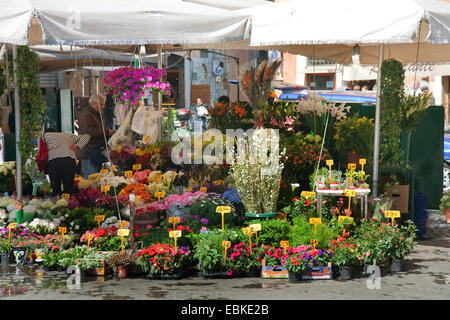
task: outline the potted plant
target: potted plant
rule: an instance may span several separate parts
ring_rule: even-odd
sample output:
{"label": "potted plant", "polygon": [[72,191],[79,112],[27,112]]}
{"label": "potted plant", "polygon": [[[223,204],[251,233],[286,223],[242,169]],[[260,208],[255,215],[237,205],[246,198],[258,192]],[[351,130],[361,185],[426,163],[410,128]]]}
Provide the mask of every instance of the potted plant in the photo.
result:
{"label": "potted plant", "polygon": [[217,278],[228,277],[231,273],[229,275],[229,260],[224,260],[224,249],[222,246],[222,241],[229,241],[228,236],[224,233],[211,233],[202,234],[194,246],[195,250],[194,258],[197,262],[197,268],[205,278]]}
{"label": "potted plant", "polygon": [[235,276],[259,276],[261,273],[261,263],[259,260],[259,248],[254,244],[252,244],[252,252],[250,252],[250,247],[243,242],[242,242],[231,247],[227,252],[227,258],[230,267],[229,274]]}
{"label": "potted plant", "polygon": [[111,269],[106,263],[107,259],[114,253],[106,251],[98,251],[94,248],[89,248],[91,249],[86,250],[85,254],[80,258],[76,259],[76,263],[80,269],[82,275],[86,275],[103,276],[110,273]]}
{"label": "potted plant", "polygon": [[280,153],[278,149],[279,142],[279,138],[275,130],[265,129],[256,129],[251,137],[246,137],[238,138],[238,150],[236,150],[234,145],[227,144],[227,153],[234,156],[235,161],[231,162],[229,172],[234,181],[237,190],[247,212],[245,216],[254,217],[274,217],[277,213],[277,202],[280,186],[281,176],[284,165],[280,160],[284,157],[284,150]]}
{"label": "potted plant", "polygon": [[331,190],[337,190],[339,189],[339,185],[342,185],[342,172],[339,170],[332,170],[331,176],[330,187]]}
{"label": "potted plant", "polygon": [[307,262],[303,255],[303,251],[300,251],[292,250],[284,261],[284,265],[283,265],[288,271],[289,278],[289,282],[293,283],[301,281],[303,276],[303,272],[307,269]]}
{"label": "potted plant", "polygon": [[112,267],[114,272],[116,276],[120,279],[126,278],[128,266],[136,261],[136,255],[133,251],[129,250],[124,250],[124,252],[116,252],[111,255],[107,261],[108,265]]}
{"label": "potted plant", "polygon": [[448,223],[450,223],[450,194],[449,192],[445,192],[447,193],[444,193],[441,199],[439,207],[439,211],[441,214],[445,214],[447,224]]}
{"label": "potted plant", "polygon": [[343,280],[351,280],[353,272],[353,267],[358,264],[357,254],[355,249],[355,245],[353,244],[353,240],[347,240],[339,236],[338,240],[332,240],[330,243],[330,251],[332,250],[333,255],[332,260],[333,265],[339,268],[340,275]]}
{"label": "potted plant", "polygon": [[4,264],[9,264],[9,258],[12,246],[8,239],[3,239],[0,243],[0,249],[1,263]]}
{"label": "potted plant", "polygon": [[15,259],[17,265],[24,265],[26,261],[28,252],[28,248],[27,247],[26,242],[20,241],[23,239],[19,238],[17,238],[13,240],[13,244],[12,248]]}
{"label": "potted plant", "polygon": [[159,243],[151,245],[147,248],[142,249],[136,254],[137,258],[136,261],[142,268],[144,272],[146,272],[148,277],[152,279],[181,279],[184,275],[184,268],[185,268],[189,252],[180,248],[176,248],[169,244],[164,244]]}
{"label": "potted plant", "polygon": [[278,248],[270,246],[271,245],[267,245],[262,248],[262,252],[259,258],[262,267],[261,278],[288,278],[288,272],[286,268],[282,266],[283,262],[287,257],[287,253],[282,248]]}

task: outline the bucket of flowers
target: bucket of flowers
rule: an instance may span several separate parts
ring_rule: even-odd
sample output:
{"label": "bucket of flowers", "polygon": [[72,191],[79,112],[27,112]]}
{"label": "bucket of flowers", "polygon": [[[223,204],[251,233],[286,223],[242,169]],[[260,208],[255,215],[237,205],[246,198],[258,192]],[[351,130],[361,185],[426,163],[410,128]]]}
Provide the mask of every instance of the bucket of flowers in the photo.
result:
{"label": "bucket of flowers", "polygon": [[156,243],[137,252],[136,257],[137,255],[136,263],[140,265],[144,272],[147,273],[148,278],[153,279],[182,279],[185,275],[184,271],[189,253],[184,247],[176,248],[169,244]]}

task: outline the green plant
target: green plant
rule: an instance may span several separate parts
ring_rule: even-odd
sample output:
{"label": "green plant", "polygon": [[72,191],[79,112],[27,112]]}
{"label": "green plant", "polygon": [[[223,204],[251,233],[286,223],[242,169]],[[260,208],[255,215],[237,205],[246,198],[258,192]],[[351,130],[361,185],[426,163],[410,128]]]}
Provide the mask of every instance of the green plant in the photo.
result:
{"label": "green plant", "polygon": [[443,214],[445,210],[446,209],[450,209],[450,194],[449,192],[445,192],[447,193],[444,193],[440,201],[439,209],[439,213]]}
{"label": "green plant", "polygon": [[211,233],[203,234],[196,244],[194,257],[198,263],[197,264],[198,269],[204,273],[210,272],[225,271],[228,267],[228,263],[223,259],[224,249],[222,246],[222,241],[229,241],[229,235],[225,233],[221,232]]}
{"label": "green plant", "polygon": [[64,257],[64,252],[59,250],[50,250],[46,249],[43,255],[43,264],[46,266],[51,267],[59,265],[60,260]]}
{"label": "green plant", "polygon": [[79,259],[78,264],[78,265],[81,270],[88,270],[98,268],[102,268],[104,265],[102,261],[107,261],[112,254],[111,252],[103,252],[97,251],[93,248],[89,248],[91,249],[87,250],[83,257]]}
{"label": "green plant", "polygon": [[381,67],[381,112],[380,135],[380,146],[379,159],[380,165],[398,169],[402,169],[404,164],[403,157],[404,153],[400,146],[400,136],[402,132],[401,122],[402,120],[401,110],[405,95],[404,88],[404,71],[402,63],[394,59],[384,60]]}
{"label": "green plant", "polygon": [[316,235],[315,236],[314,225],[310,224],[306,217],[302,216],[298,216],[293,219],[293,225],[289,240],[292,247],[304,245],[310,245],[310,240],[315,238],[318,242],[315,248],[327,248],[330,241],[338,237],[338,230],[331,227],[328,224],[324,223],[317,225]]}
{"label": "green plant", "polygon": [[262,245],[270,245],[275,247],[280,245],[280,241],[287,240],[289,236],[291,230],[291,226],[287,220],[275,219],[266,219],[264,220],[258,220],[250,221],[248,225],[259,223],[261,224],[261,232],[258,232],[258,239],[254,241]]}
{"label": "green plant", "polygon": [[11,250],[12,246],[11,241],[10,243],[7,239],[3,239],[0,243],[0,252],[9,253]]}
{"label": "green plant", "polygon": [[333,139],[336,140],[336,150],[345,152],[350,151],[356,151],[360,156],[362,158],[370,159],[373,155],[374,133],[374,118],[369,119],[365,117],[360,117],[358,112],[353,116],[335,123],[336,132]]}

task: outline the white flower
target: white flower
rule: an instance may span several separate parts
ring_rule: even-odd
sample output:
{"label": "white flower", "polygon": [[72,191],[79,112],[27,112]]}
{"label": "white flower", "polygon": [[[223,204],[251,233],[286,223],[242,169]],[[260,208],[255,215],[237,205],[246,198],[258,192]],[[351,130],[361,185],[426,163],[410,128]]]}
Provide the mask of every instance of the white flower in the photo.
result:
{"label": "white flower", "polygon": [[75,230],[78,230],[79,229],[79,225],[76,225],[75,228]]}

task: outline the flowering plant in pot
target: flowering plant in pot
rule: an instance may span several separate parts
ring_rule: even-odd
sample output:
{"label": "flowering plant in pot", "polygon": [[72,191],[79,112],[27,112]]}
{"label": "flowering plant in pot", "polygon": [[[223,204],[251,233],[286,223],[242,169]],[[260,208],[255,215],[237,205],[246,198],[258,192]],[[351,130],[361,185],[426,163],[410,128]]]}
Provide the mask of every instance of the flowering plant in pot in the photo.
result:
{"label": "flowering plant in pot", "polygon": [[307,261],[304,257],[304,251],[299,248],[290,248],[286,258],[282,261],[282,265],[288,270],[289,276],[289,282],[296,282],[301,280],[303,271],[307,269]]}
{"label": "flowering plant in pot", "polygon": [[0,243],[0,249],[1,263],[4,264],[9,264],[9,257],[12,247],[11,243],[7,240],[9,239],[4,238]]}
{"label": "flowering plant in pot", "polygon": [[252,245],[252,252],[250,252],[250,247],[243,242],[233,245],[227,252],[228,259],[230,264],[230,268],[228,272],[229,275],[237,275],[242,274],[259,276],[260,274],[261,263],[259,260],[261,248],[257,247],[253,242]]}
{"label": "flowering plant in pot", "polygon": [[111,255],[108,259],[107,264],[112,267],[114,272],[117,276],[120,279],[125,278],[127,273],[128,266],[133,263],[135,263],[137,257],[135,253],[133,251],[129,250],[125,250],[122,252],[116,252]]}
{"label": "flowering plant in pot", "polygon": [[176,248],[169,244],[164,244],[158,243],[152,245],[147,248],[142,249],[136,254],[137,258],[135,262],[142,266],[143,271],[154,277],[169,275],[175,278],[179,278],[182,277],[181,273],[185,267],[189,253],[188,251],[181,248]]}
{"label": "flowering plant in pot", "polygon": [[448,223],[450,223],[450,194],[449,192],[445,192],[442,197],[440,201],[439,209],[439,213],[444,214],[445,214],[447,224]]}
{"label": "flowering plant in pot", "polygon": [[107,73],[104,78],[105,90],[105,94],[112,94],[113,98],[118,99],[123,102],[128,101],[134,105],[145,96],[145,91],[153,89],[155,91],[164,94],[170,94],[170,84],[162,79],[167,75],[166,71],[151,66],[144,68],[135,68],[131,66],[124,67],[118,68]]}
{"label": "flowering plant in pot", "polygon": [[280,160],[284,158],[284,151],[279,152],[279,137],[276,131],[272,129],[256,129],[251,137],[244,137],[238,141],[238,150],[236,151],[233,145],[227,144],[227,154],[234,156],[235,161],[231,161],[229,174],[233,178],[236,188],[248,214],[271,214],[276,213],[281,177],[284,165]]}
{"label": "flowering plant in pot", "polygon": [[353,239],[346,239],[339,236],[337,240],[331,240],[329,246],[329,251],[333,253],[332,260],[333,265],[339,268],[340,273],[343,280],[347,280],[351,279],[353,270],[353,266],[359,264],[359,260],[357,258],[357,253]]}

